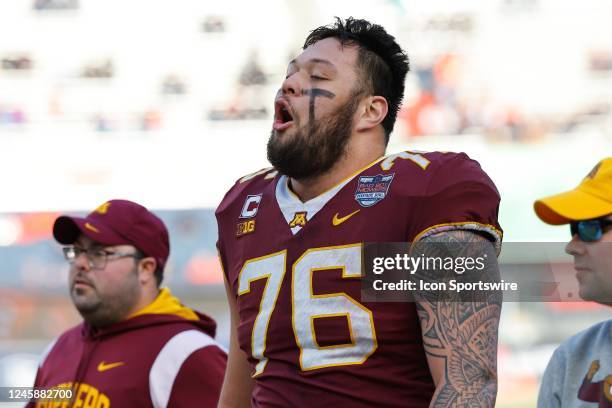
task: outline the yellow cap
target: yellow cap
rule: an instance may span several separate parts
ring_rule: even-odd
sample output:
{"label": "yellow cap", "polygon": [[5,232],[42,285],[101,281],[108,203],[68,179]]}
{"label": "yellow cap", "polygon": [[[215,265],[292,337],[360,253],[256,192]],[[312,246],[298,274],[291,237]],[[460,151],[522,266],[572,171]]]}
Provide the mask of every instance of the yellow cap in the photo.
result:
{"label": "yellow cap", "polygon": [[599,162],[575,189],[562,193],[537,200],[534,204],[534,209],[539,218],[548,224],[557,225],[565,224],[574,221],[584,220],[602,217],[612,213],[612,157],[608,157]]}

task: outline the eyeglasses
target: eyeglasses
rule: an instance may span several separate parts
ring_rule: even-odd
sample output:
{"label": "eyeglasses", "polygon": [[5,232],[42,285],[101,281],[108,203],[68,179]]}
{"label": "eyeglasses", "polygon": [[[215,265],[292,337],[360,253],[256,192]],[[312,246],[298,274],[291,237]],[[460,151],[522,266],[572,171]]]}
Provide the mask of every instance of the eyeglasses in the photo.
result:
{"label": "eyeglasses", "polygon": [[574,222],[570,223],[570,228],[572,237],[577,234],[582,242],[595,242],[601,239],[604,233],[604,229],[612,224],[612,220],[600,218],[601,219],[596,219]]}
{"label": "eyeglasses", "polygon": [[142,255],[138,253],[110,252],[103,248],[97,247],[93,247],[85,249],[73,246],[67,246],[63,248],[63,253],[66,260],[72,265],[81,254],[85,253],[90,268],[95,269],[103,269],[106,267],[108,260],[118,259],[128,257],[132,257],[136,259],[141,259]]}

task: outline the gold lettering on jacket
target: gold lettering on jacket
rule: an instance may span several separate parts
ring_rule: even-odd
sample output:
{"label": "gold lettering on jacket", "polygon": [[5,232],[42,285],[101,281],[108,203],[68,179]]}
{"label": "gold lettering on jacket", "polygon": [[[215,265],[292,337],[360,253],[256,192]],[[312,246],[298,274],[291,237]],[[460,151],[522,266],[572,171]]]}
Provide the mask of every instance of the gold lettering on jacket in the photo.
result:
{"label": "gold lettering on jacket", "polygon": [[95,387],[89,384],[83,383],[78,383],[69,382],[55,385],[53,389],[72,389],[72,399],[58,400],[40,400],[36,402],[36,408],[110,408],[111,404],[109,398]]}

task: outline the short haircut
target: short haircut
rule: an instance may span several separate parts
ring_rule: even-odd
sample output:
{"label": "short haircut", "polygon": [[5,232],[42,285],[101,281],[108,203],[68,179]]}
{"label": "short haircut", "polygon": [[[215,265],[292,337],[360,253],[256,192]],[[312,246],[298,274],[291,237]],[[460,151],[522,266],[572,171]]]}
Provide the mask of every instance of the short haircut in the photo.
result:
{"label": "short haircut", "polygon": [[404,93],[404,83],[406,75],[409,70],[409,64],[408,57],[397,43],[394,37],[387,33],[383,27],[365,20],[350,17],[343,21],[340,17],[336,17],[336,23],[316,28],[306,38],[303,49],[321,40],[332,37],[338,39],[343,46],[351,46],[355,45],[359,47],[357,63],[367,94],[383,96],[387,100],[388,106],[388,113],[382,122],[387,144],[394,126],[402,101]]}

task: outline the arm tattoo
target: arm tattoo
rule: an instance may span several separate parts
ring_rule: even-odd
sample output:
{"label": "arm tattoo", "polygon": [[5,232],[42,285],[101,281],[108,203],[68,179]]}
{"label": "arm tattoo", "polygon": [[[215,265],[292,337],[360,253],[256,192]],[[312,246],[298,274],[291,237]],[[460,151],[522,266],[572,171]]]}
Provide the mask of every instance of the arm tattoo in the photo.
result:
{"label": "arm tattoo", "polygon": [[[430,291],[419,294],[416,305],[421,325],[424,348],[429,359],[443,360],[444,374],[438,379],[436,390],[431,403],[431,407],[494,407],[497,390],[497,349],[498,329],[502,298],[501,292],[484,295],[474,291],[459,295],[449,291]],[[456,230],[436,234],[419,241],[413,245],[412,254],[423,254],[428,257],[469,257],[476,258],[482,256],[484,250],[487,254],[487,266],[481,271],[465,272],[479,274],[471,277],[469,281],[498,282],[500,278],[494,247],[487,239],[477,233],[465,230]],[[453,271],[437,270],[417,271],[416,278],[430,282],[447,282],[459,276]]]}

